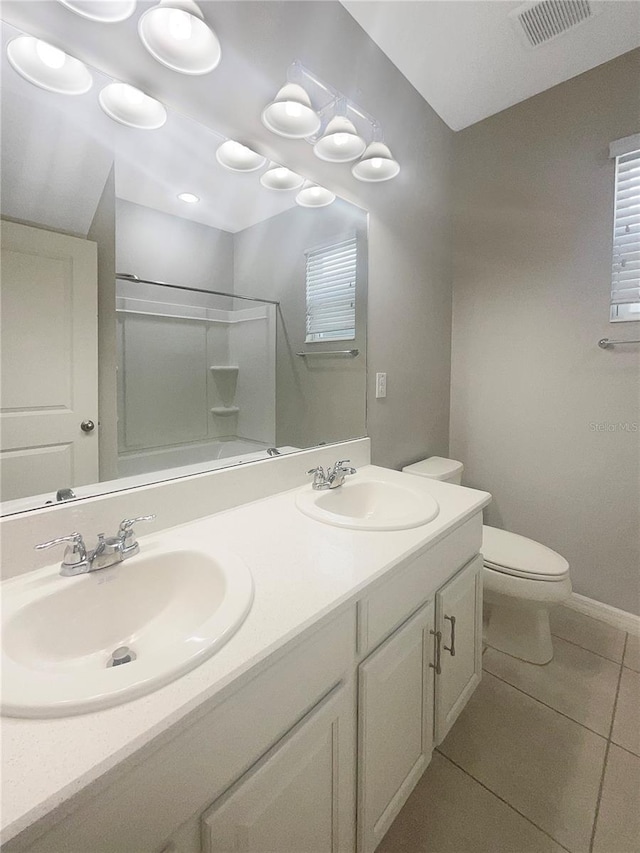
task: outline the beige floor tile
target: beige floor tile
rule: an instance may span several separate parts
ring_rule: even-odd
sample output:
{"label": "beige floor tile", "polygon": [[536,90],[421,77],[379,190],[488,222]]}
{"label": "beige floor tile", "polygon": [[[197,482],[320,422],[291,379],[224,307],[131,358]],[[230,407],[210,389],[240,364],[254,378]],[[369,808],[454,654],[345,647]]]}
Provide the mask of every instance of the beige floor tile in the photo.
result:
{"label": "beige floor tile", "polygon": [[617,744],[631,751],[640,756],[640,673],[623,667],[612,735],[612,740]]}
{"label": "beige floor tile", "polygon": [[609,752],[600,808],[594,842],[593,853],[638,853],[640,849],[640,759],[619,748],[612,744]]}
{"label": "beige floor tile", "polygon": [[550,613],[551,630],[553,635],[574,643],[588,650],[615,661],[621,662],[624,648],[625,632],[598,620],[592,618],[572,609],[562,606],[553,609]]}
{"label": "beige floor tile", "polygon": [[554,642],[554,660],[543,666],[526,663],[494,649],[489,649],[482,660],[484,669],[602,735],[608,738],[620,670],[620,665],[555,637]]}
{"label": "beige floor tile", "polygon": [[640,673],[640,636],[631,634],[628,634],[627,643],[623,665]]}
{"label": "beige floor tile", "polygon": [[378,848],[376,853],[470,853],[563,853],[560,846],[441,755],[435,753],[430,766]]}
{"label": "beige floor tile", "polygon": [[586,853],[589,847],[606,746],[604,739],[485,672],[481,683],[441,747],[443,753],[574,853]]}

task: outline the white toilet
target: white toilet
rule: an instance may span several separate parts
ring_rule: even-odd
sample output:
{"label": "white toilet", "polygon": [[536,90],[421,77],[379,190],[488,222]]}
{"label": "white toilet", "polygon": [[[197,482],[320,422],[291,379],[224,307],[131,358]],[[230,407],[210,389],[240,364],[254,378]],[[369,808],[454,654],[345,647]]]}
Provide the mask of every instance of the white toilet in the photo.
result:
{"label": "white toilet", "polygon": [[[553,550],[531,539],[500,529],[484,525],[482,551],[484,559],[483,584],[484,601],[489,605],[490,614],[485,638],[488,645],[525,661],[537,664],[547,664],[554,656],[549,621],[549,610],[567,599],[572,592],[568,562]],[[440,457],[431,457],[402,469],[407,473],[461,485],[463,463]]]}

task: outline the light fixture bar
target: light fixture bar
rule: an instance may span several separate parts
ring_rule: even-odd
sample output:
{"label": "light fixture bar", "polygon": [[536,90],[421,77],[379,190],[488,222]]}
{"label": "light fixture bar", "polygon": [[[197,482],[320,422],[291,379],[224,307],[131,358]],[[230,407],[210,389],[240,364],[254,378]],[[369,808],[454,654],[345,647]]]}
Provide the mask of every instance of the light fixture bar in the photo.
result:
{"label": "light fixture bar", "polygon": [[[371,139],[375,141],[377,136],[381,135],[381,130],[379,122],[363,108],[348,98],[330,84],[320,78],[298,60],[294,60],[287,70],[287,82],[299,82],[301,77],[311,82],[316,89],[322,90],[325,94],[324,99],[319,92],[312,92],[321,103],[315,112],[322,118],[328,115],[332,117],[337,114],[336,108],[342,101],[346,111],[354,114],[360,119],[370,126],[371,134]],[[320,131],[316,137],[309,137],[309,141],[315,142],[320,135]]]}

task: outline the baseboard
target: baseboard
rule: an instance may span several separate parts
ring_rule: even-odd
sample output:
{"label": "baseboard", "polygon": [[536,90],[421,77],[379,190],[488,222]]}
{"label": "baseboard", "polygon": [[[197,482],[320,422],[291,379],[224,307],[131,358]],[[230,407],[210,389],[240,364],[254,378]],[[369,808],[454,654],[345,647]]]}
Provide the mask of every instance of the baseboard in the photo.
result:
{"label": "baseboard", "polygon": [[572,593],[570,597],[563,605],[627,632],[640,635],[640,616],[622,610],[576,593]]}

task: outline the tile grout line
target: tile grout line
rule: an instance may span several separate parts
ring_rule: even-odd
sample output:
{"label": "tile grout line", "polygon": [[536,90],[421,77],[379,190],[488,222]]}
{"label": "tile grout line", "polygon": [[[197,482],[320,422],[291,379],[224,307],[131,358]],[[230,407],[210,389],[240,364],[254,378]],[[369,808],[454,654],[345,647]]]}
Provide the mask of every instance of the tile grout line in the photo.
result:
{"label": "tile grout line", "polygon": [[436,746],[435,751],[479,785],[497,799],[539,831],[545,835],[567,853],[571,852],[547,831],[540,827],[530,818],[521,812],[514,806],[461,766],[454,761]]}
{"label": "tile grout line", "polygon": [[624,666],[623,666],[629,634],[625,634],[625,638],[617,685],[612,714],[606,746],[600,782],[596,804],[589,849],[589,853],[593,853],[596,835],[597,826],[603,793],[605,776],[607,767],[609,754],[612,741],[612,735],[614,726],[620,688]]}
{"label": "tile grout line", "polygon": [[628,748],[620,745],[620,744],[613,740],[610,741],[611,745],[631,756],[637,759],[640,759],[640,755],[634,752]]}
{"label": "tile grout line", "polygon": [[575,641],[566,638],[552,633],[552,637],[554,638],[570,644],[585,651],[595,655],[605,660],[607,660],[615,664],[622,664],[624,657],[624,651],[626,647],[626,634],[625,636],[625,640],[623,644],[623,652],[620,661],[588,648]]}
{"label": "tile grout line", "polygon": [[[524,690],[487,669],[483,669],[483,671],[510,687],[531,699],[546,708],[558,714],[573,723],[583,728],[604,740],[607,741],[607,735],[596,731],[571,717],[567,714],[548,704],[536,697],[528,693]],[[615,712],[615,699],[614,704],[613,712]],[[616,696],[617,698],[617,689]]]}

